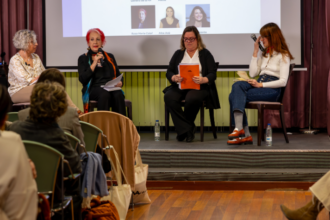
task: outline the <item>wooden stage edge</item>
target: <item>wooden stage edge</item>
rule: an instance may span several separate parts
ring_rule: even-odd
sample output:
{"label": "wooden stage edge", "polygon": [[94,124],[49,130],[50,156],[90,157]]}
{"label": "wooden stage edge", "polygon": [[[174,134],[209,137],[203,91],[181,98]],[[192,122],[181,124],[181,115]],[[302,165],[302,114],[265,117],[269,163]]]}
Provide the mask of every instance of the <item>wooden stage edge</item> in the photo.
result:
{"label": "wooden stage edge", "polygon": [[250,191],[248,190],[257,191],[299,191],[308,190],[310,186],[314,185],[314,182],[293,182],[279,181],[274,182],[254,181],[249,182],[245,181],[147,181],[147,189],[150,190],[192,190],[197,191],[201,190],[205,191],[210,190],[223,190]]}

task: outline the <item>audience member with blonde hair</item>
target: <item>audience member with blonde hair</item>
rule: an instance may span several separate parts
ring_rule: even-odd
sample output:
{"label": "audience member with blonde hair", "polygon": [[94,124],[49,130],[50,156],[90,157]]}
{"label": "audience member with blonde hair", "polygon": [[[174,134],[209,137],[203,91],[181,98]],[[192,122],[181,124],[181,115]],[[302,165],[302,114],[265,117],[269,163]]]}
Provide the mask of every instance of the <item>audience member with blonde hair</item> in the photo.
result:
{"label": "audience member with blonde hair", "polygon": [[[19,135],[10,131],[3,131],[5,122],[7,118],[7,113],[11,104],[11,101],[8,93],[6,87],[0,85],[0,220],[14,219],[27,220],[35,219],[37,214],[38,200],[36,183],[32,176],[36,176],[34,165],[28,158],[25,148]],[[34,169],[31,172],[31,167]]]}
{"label": "audience member with blonde hair", "polygon": [[[72,148],[68,139],[64,132],[57,123],[58,118],[62,116],[67,111],[68,105],[64,87],[58,83],[46,81],[38,83],[33,88],[30,100],[31,104],[29,114],[29,118],[24,121],[17,121],[12,124],[9,129],[19,134],[23,140],[28,140],[40,142],[54,148],[63,154],[65,159],[69,162],[71,169],[73,173],[81,173],[81,167],[80,158],[76,151]],[[80,185],[79,181],[72,182],[70,181],[65,181],[65,195],[73,195],[75,219],[81,219],[81,205],[82,199],[80,193]],[[59,188],[56,188],[55,193],[55,200],[59,199],[58,195],[60,195]],[[67,167],[64,168],[64,176],[71,175]]]}

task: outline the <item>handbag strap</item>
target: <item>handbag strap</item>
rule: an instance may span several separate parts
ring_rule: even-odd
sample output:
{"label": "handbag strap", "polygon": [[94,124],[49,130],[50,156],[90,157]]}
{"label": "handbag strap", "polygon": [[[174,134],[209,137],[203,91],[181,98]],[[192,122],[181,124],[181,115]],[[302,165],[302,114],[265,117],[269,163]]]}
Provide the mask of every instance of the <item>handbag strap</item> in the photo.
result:
{"label": "handbag strap", "polygon": [[143,166],[141,155],[139,149],[137,149],[136,158],[136,165],[140,167],[142,170]]}

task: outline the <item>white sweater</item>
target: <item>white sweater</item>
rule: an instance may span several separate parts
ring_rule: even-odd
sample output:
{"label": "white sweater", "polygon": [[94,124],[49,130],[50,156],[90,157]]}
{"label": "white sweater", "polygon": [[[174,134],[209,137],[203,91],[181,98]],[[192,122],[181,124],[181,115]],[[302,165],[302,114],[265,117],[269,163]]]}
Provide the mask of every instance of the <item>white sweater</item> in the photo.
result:
{"label": "white sweater", "polygon": [[262,54],[258,55],[258,58],[252,56],[251,62],[249,68],[249,74],[252,78],[258,75],[262,75],[266,74],[272,76],[278,77],[280,79],[275,81],[267,82],[263,82],[263,87],[268,88],[278,88],[286,86],[287,81],[288,79],[290,64],[290,59],[287,55],[283,57],[281,53],[274,52],[272,56],[267,55],[267,57],[263,57]]}

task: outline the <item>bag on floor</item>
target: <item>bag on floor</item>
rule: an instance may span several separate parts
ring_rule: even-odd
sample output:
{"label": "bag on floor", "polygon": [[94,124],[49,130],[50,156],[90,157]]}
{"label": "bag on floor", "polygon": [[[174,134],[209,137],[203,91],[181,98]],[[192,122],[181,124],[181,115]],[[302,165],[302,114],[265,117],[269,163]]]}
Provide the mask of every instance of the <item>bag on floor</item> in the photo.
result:
{"label": "bag on floor", "polygon": [[144,164],[142,163],[142,159],[138,148],[136,156],[136,164],[134,168],[135,174],[135,190],[131,193],[133,193],[133,203],[150,203],[151,201],[148,195],[146,184],[147,180],[148,172],[148,164]]}
{"label": "bag on floor", "polygon": [[100,220],[119,220],[120,218],[117,210],[114,204],[110,201],[100,201],[100,199],[98,198],[93,198],[90,205],[91,207],[91,209],[87,209],[87,208],[82,210],[82,213],[84,217],[84,220],[91,220],[95,219]]}
{"label": "bag on floor", "polygon": [[[113,202],[116,207],[120,217],[120,220],[125,220],[127,214],[131,199],[132,192],[129,184],[127,184],[127,180],[120,164],[117,153],[113,147],[114,146],[110,146],[110,151],[113,151],[114,154],[116,159],[116,166],[114,166],[114,164],[110,157],[109,158],[109,159],[111,163],[112,171],[114,174],[116,178],[117,182],[117,186],[113,186],[113,183],[111,179],[111,186],[109,191],[109,195],[101,198],[101,201],[108,201],[106,200]],[[122,174],[126,182],[126,184],[122,184]]]}

